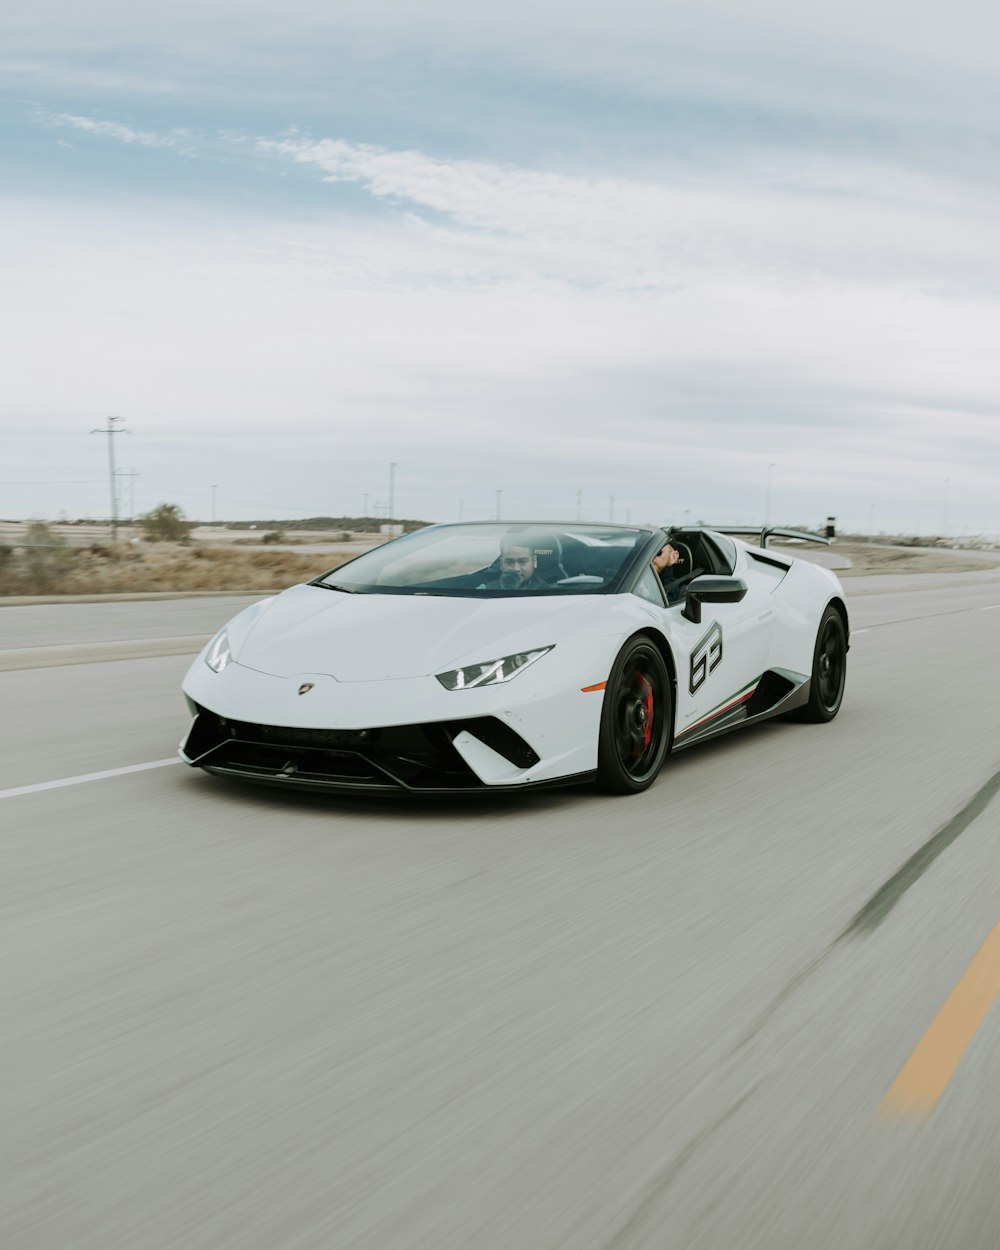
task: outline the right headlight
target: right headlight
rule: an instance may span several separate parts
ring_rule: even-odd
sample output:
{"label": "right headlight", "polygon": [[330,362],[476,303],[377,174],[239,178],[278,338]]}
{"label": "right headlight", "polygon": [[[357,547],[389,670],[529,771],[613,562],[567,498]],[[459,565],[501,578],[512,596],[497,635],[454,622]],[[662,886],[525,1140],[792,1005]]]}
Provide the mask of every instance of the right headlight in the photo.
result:
{"label": "right headlight", "polygon": [[445,688],[452,691],[500,684],[509,681],[531,664],[553,649],[552,645],[530,651],[517,653],[493,660],[475,664],[437,674],[436,678]]}
{"label": "right headlight", "polygon": [[204,660],[212,672],[219,673],[228,665],[232,657],[226,628],[224,627],[215,637],[210,644]]}

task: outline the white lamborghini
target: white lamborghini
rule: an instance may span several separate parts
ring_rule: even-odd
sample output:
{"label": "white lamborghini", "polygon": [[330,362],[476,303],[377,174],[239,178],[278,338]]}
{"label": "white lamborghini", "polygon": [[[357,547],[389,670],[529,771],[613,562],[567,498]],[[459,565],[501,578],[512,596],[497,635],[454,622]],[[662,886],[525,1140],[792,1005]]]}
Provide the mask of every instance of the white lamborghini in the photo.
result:
{"label": "white lamborghini", "polygon": [[[839,712],[844,690],[850,626],[842,587],[830,570],[766,545],[769,536],[816,537],[782,530],[759,530],[757,547],[708,528],[661,529],[607,525],[497,522],[430,526],[380,546],[319,577],[244,609],[215,636],[193,663],[182,686],[194,719],[180,749],[185,762],[213,773],[279,784],[332,790],[416,792],[485,791],[595,781],[605,791],[636,794],[653,784],[668,754],[746,724],[788,713],[809,721],[829,721]],[[659,573],[652,563],[667,543],[677,551],[676,563]]]}

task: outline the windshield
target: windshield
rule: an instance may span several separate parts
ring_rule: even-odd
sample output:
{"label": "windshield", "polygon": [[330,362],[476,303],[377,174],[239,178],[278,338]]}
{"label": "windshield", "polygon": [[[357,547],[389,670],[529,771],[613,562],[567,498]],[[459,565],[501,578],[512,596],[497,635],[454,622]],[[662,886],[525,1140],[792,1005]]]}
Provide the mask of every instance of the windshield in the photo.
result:
{"label": "windshield", "polygon": [[363,555],[316,580],[315,585],[352,592],[461,595],[477,597],[611,593],[617,589],[636,549],[645,546],[653,531],[612,526],[480,523],[433,526],[397,539]]}

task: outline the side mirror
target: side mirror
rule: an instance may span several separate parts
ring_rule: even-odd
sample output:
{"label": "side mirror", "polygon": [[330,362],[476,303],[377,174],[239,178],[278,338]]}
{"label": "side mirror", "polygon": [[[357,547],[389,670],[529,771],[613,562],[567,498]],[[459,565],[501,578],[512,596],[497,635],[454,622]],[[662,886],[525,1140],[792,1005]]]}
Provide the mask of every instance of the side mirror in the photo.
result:
{"label": "side mirror", "polygon": [[686,588],[686,601],[681,614],[687,619],[698,625],[702,621],[701,603],[733,603],[742,601],[747,593],[747,585],[740,577],[705,575],[694,579]]}

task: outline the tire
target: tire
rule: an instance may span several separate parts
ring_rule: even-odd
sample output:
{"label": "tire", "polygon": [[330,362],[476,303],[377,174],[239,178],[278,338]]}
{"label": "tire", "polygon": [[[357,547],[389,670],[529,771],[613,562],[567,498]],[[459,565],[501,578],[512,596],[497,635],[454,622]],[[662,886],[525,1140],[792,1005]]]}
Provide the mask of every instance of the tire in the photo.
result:
{"label": "tire", "polygon": [[793,714],[796,720],[812,723],[830,722],[839,712],[843,697],[846,679],[847,640],[843,618],[834,606],[829,606],[822,617],[817,634],[812,667],[808,702]]}
{"label": "tire", "polygon": [[673,701],[671,681],[664,660],[656,646],[647,638],[639,636],[628,642],[616,658],[606,687],[599,731],[597,783],[599,789],[612,794],[633,794],[643,792],[657,779],[670,743],[673,719]]}

